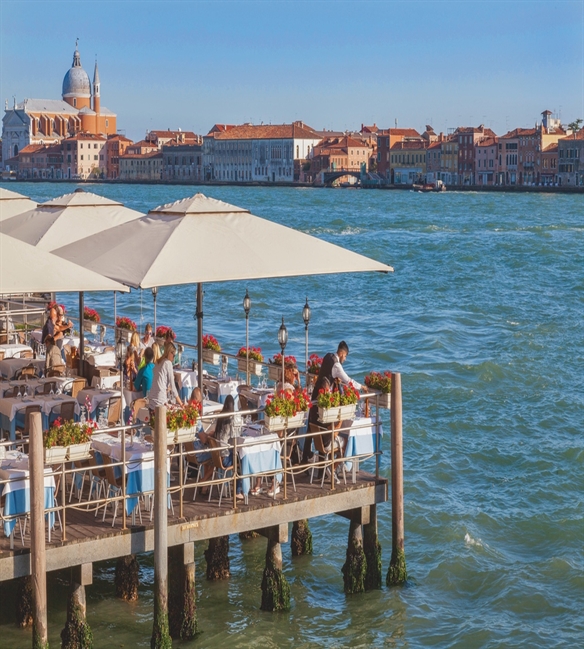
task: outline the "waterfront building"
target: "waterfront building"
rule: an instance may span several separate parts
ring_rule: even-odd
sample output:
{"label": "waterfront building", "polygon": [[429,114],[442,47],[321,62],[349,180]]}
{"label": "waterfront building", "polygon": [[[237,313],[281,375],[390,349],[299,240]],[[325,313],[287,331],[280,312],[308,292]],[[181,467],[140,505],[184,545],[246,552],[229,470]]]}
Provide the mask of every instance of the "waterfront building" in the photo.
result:
{"label": "waterfront building", "polygon": [[437,140],[430,142],[426,151],[426,182],[430,183],[434,183],[440,179],[442,145],[445,140],[443,133],[440,133]]}
{"label": "waterfront building", "polygon": [[82,67],[79,51],[75,49],[72,66],[65,75],[62,86],[62,96],[61,100],[51,99],[26,99],[18,104],[15,99],[12,109],[6,103],[2,131],[2,160],[17,157],[21,150],[30,145],[53,145],[82,131],[94,134],[110,135],[116,133],[116,115],[100,104],[101,87],[97,63],[95,64],[93,84],[91,84],[87,73]]}
{"label": "waterfront building", "polygon": [[173,144],[185,144],[200,143],[201,139],[200,136],[190,131],[182,131],[180,128],[176,130],[153,130],[148,132],[144,139],[148,142],[153,143],[159,151],[164,145],[175,143]]}
{"label": "waterfront building", "polygon": [[421,138],[417,140],[404,140],[395,142],[390,151],[390,178],[392,184],[411,184],[417,182],[423,182],[426,178],[426,170],[427,142]]}
{"label": "waterfront building", "polygon": [[126,153],[127,147],[133,143],[131,139],[122,134],[109,135],[108,137],[106,145],[106,171],[108,179],[115,179],[119,177],[119,158]]}
{"label": "waterfront building", "polygon": [[389,181],[391,176],[390,170],[391,168],[390,153],[391,149],[396,142],[407,140],[418,140],[422,137],[415,129],[407,128],[389,128],[387,129],[378,130],[377,135],[377,173],[382,177]]}
{"label": "waterfront building", "polygon": [[159,151],[159,146],[152,141],[145,139],[128,145],[126,148],[125,154],[137,155],[141,155],[155,152]]}
{"label": "waterfront building", "polygon": [[309,159],[312,155],[313,149],[321,139],[315,130],[299,121],[290,124],[272,125],[258,125],[246,124],[238,126],[218,128],[216,124],[209,134],[203,138],[203,159],[206,179],[233,182],[246,182],[255,181],[292,183],[295,179],[295,162]]}
{"label": "waterfront building", "polygon": [[448,185],[454,185],[458,184],[458,169],[459,155],[458,151],[459,143],[458,136],[454,133],[450,133],[442,143],[440,163],[441,163],[440,172],[440,180]]}
{"label": "waterfront building", "polygon": [[322,140],[314,147],[311,162],[310,172],[313,178],[322,171],[335,171],[344,170],[356,172],[360,172],[363,164],[368,169],[374,148],[366,141],[345,135],[341,137],[329,137]]}
{"label": "waterfront building", "polygon": [[457,182],[452,184],[470,185],[475,184],[474,169],[475,165],[474,161],[475,151],[475,145],[481,140],[487,137],[493,138],[497,135],[489,128],[485,128],[482,124],[477,127],[458,127],[454,133],[458,143],[458,159]]}
{"label": "waterfront building", "polygon": [[475,143],[474,162],[474,182],[478,185],[494,185],[498,177],[498,162],[499,158],[498,137],[487,136]]}
{"label": "waterfront building", "polygon": [[202,143],[196,143],[192,144],[178,144],[166,145],[162,147],[163,162],[162,165],[162,178],[169,181],[200,182],[203,180],[203,147]]}
{"label": "waterfront building", "polygon": [[580,164],[584,157],[584,128],[569,136],[559,139],[557,143],[558,151],[558,180],[562,185],[575,186],[584,186],[584,164]]}
{"label": "waterfront building", "polygon": [[163,153],[155,149],[154,151],[143,153],[126,153],[119,157],[119,180],[124,181],[161,181],[162,175]]}
{"label": "waterfront building", "polygon": [[106,178],[106,148],[107,138],[101,135],[83,132],[65,139],[61,143],[61,149],[63,157],[62,169],[63,177],[73,179]]}
{"label": "waterfront building", "polygon": [[541,163],[539,171],[540,175],[540,184],[545,185],[555,185],[558,181],[558,143],[554,143],[547,146],[541,153]]}

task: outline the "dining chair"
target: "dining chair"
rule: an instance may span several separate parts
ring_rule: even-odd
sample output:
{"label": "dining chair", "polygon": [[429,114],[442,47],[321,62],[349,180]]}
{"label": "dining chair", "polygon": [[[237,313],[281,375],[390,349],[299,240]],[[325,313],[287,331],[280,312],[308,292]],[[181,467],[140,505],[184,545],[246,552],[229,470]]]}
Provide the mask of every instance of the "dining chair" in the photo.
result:
{"label": "dining chair", "polygon": [[46,374],[47,377],[61,377],[65,375],[66,371],[66,365],[55,365],[48,370]]}
{"label": "dining chair", "polygon": [[104,522],[109,504],[113,504],[114,508],[112,523],[112,528],[114,525],[118,510],[119,500],[112,500],[122,494],[122,477],[116,478],[114,470],[109,456],[102,454],[103,465],[105,473],[105,491],[104,495],[105,501],[102,522]]}
{"label": "dining chair", "polygon": [[26,380],[38,378],[36,368],[32,363],[22,368],[17,372],[15,377],[17,381],[22,379]]}
{"label": "dining chair", "polygon": [[132,423],[137,423],[137,417],[138,413],[141,409],[146,407],[148,402],[145,398],[139,398],[132,401],[131,407]]}
{"label": "dining chair", "polygon": [[57,388],[57,382],[53,381],[49,381],[51,382],[46,382],[42,387],[42,394],[46,394],[44,395],[50,394],[51,390],[55,393]]}
{"label": "dining chair", "polygon": [[212,463],[211,459],[206,462],[200,462],[199,457],[200,454],[196,452],[193,441],[184,443],[184,467],[183,471],[185,478],[185,485],[188,481],[188,473],[189,469],[196,471],[195,487],[192,500],[195,501],[199,486],[199,482],[202,475],[204,466],[210,466]]}
{"label": "dining chair", "polygon": [[0,361],[4,360],[5,355],[5,351],[4,350],[0,350]]}
{"label": "dining chair", "polygon": [[31,420],[31,415],[34,413],[42,413],[41,405],[31,405],[26,407],[25,412],[24,428],[16,427],[16,432],[20,433],[20,437],[23,443],[22,442],[23,451],[26,444],[28,446],[28,440],[23,439],[30,436]]}
{"label": "dining chair", "polygon": [[108,427],[116,426],[120,423],[122,407],[122,401],[121,397],[111,397],[108,401],[108,415],[107,419]]}
{"label": "dining chair", "polygon": [[20,386],[14,386],[14,387],[7,389],[4,393],[4,398],[16,398],[20,392],[21,388]]}
{"label": "dining chair", "polygon": [[292,456],[295,446],[296,448],[297,441],[294,437],[289,434],[287,438],[286,444],[282,443],[282,456],[285,472],[289,467],[293,486],[294,492],[296,492],[296,488],[293,465],[292,460]]}
{"label": "dining chair", "polygon": [[85,378],[75,378],[71,385],[71,396],[76,399],[78,395],[81,390],[85,389],[87,382]]}
{"label": "dining chair", "polygon": [[[209,437],[208,439],[213,467],[213,472],[210,480],[219,479],[223,479],[223,480],[219,494],[219,506],[220,508],[225,486],[227,484],[228,496],[231,496],[231,480],[228,475],[230,472],[233,476],[234,466],[225,467],[223,463],[223,458],[221,455],[222,445],[215,439],[213,437]],[[209,503],[211,499],[214,485],[211,485],[209,491]],[[219,485],[215,486],[219,489]]]}
{"label": "dining chair", "polygon": [[30,359],[34,358],[34,354],[32,350],[24,350],[20,352],[18,357],[22,359]]}
{"label": "dining chair", "polygon": [[[334,463],[334,457],[338,455],[338,451],[342,451],[340,444],[337,440],[334,429],[325,428],[313,423],[309,423],[309,431],[313,436],[313,440],[316,452],[314,456],[314,463],[322,463],[320,468],[322,472],[321,489],[324,485],[324,481],[327,470],[331,471]],[[345,484],[346,484],[346,476],[344,462],[341,462],[342,471]],[[310,484],[312,484],[316,467],[312,466],[311,473]]]}
{"label": "dining chair", "polygon": [[[96,460],[95,453],[92,449],[88,460],[88,464],[90,468],[90,477],[88,499],[90,502],[95,489],[95,498],[99,499],[102,493],[105,495],[107,487],[105,472],[103,465],[99,465]],[[96,509],[95,516],[97,516],[99,505]]]}
{"label": "dining chair", "polygon": [[76,405],[74,401],[68,401],[61,404],[60,409],[60,416],[63,421],[74,421],[75,417],[75,405]]}
{"label": "dining chair", "polygon": [[[251,409],[249,403],[248,398],[241,393],[239,395],[239,411],[246,411]],[[252,421],[258,421],[258,414],[254,413],[250,415]]]}

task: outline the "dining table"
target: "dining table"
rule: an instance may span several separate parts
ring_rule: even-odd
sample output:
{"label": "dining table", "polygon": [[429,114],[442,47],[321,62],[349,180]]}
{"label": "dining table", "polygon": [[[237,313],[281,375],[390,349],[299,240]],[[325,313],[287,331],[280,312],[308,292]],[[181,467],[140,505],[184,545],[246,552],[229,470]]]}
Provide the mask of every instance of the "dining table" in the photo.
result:
{"label": "dining table", "polygon": [[28,345],[19,343],[12,343],[8,344],[0,344],[0,355],[2,352],[4,353],[3,358],[6,359],[14,358],[18,358],[22,352],[33,352],[32,347]]}
{"label": "dining table", "polygon": [[45,363],[45,359],[37,358],[38,359],[24,358],[16,358],[12,357],[0,361],[0,375],[7,379],[13,379],[20,370],[25,366],[32,365],[35,369],[37,375],[41,377],[44,373]]}
{"label": "dining table", "polygon": [[358,417],[350,421],[342,421],[340,436],[346,440],[344,455],[346,459],[351,460],[351,467],[346,464],[346,468],[352,469],[353,479],[354,483],[356,479],[356,474],[359,468],[359,462],[362,461],[375,454],[381,445],[381,438],[383,434],[383,428],[381,422],[379,424],[379,447],[377,441],[375,420],[370,417]]}
{"label": "dining table", "polygon": [[243,382],[240,380],[231,379],[230,377],[220,378],[214,378],[204,379],[203,383],[209,394],[210,398],[221,403],[224,403],[227,396],[230,395],[235,399],[237,406],[238,388]]}
{"label": "dining table", "polygon": [[[125,435],[125,473],[127,477],[126,484],[126,498],[125,503],[127,516],[131,514],[139,504],[139,496],[146,493],[152,493],[154,489],[154,452],[152,444],[135,436]],[[113,436],[107,433],[97,433],[92,436],[92,447],[98,453],[108,456],[112,462],[120,462],[122,458],[122,440],[117,436]],[[168,480],[170,480],[170,457],[167,457],[167,470]],[[115,473],[122,476],[121,467],[114,467]],[[96,454],[96,462],[99,460]]]}
{"label": "dining table", "polygon": [[[7,451],[6,456],[0,460],[0,494],[3,504],[3,526],[6,537],[11,537],[15,527],[18,517],[26,515],[30,512],[30,485],[28,455],[17,451]],[[44,508],[54,507],[55,485],[52,469],[50,466],[44,468]],[[54,513],[49,516],[50,526],[54,525]]]}
{"label": "dining table", "polygon": [[[243,427],[240,435],[236,437],[238,458],[240,463],[240,472],[242,476],[242,492],[247,498],[250,488],[251,477],[247,477],[255,474],[282,469],[281,448],[282,443],[277,433],[265,433],[262,425],[258,423],[251,423]],[[276,473],[277,481],[282,481],[282,473]]]}
{"label": "dining table", "polygon": [[32,406],[40,406],[42,415],[42,424],[43,430],[47,430],[52,422],[59,416],[57,412],[53,412],[54,408],[60,408],[63,404],[71,402],[75,404],[74,409],[76,417],[81,412],[77,400],[68,395],[62,395],[39,394],[26,397],[22,397],[0,398],[0,428],[8,432],[11,440],[15,440],[17,426],[24,427],[25,412],[27,407]]}
{"label": "dining table", "polygon": [[[75,335],[64,335],[62,345],[65,346],[66,345],[72,347],[79,347],[80,341],[80,337]],[[42,341],[42,329],[30,331],[30,336],[36,343],[40,344]]]}
{"label": "dining table", "polygon": [[184,401],[189,400],[190,397],[194,388],[198,387],[198,374],[197,370],[179,368],[174,368],[174,378],[180,398]]}
{"label": "dining table", "polygon": [[92,419],[96,421],[99,408],[102,404],[107,404],[110,398],[122,396],[120,390],[93,388],[84,388],[77,393],[77,400],[80,407],[89,408],[89,412],[85,413]]}
{"label": "dining table", "polygon": [[24,392],[23,388],[25,388],[29,395],[35,394],[37,392],[42,392],[46,383],[55,383],[62,393],[70,391],[74,380],[72,377],[53,377],[49,378],[41,378],[29,380],[13,380],[0,382],[0,398],[4,397],[6,392],[17,386],[21,392]]}

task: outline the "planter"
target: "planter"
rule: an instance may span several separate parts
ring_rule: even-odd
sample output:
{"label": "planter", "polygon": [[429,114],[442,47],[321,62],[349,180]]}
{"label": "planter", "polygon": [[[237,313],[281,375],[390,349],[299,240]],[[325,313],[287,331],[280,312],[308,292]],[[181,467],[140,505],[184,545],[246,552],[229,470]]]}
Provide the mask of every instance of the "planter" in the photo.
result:
{"label": "planter", "polygon": [[318,408],[318,418],[321,423],[331,423],[354,419],[356,410],[356,404],[351,404],[351,405],[332,407],[333,408]]}
{"label": "planter", "polygon": [[[188,442],[192,442],[195,438],[196,433],[196,429],[194,426],[190,428],[182,428],[177,430],[173,432],[173,443],[176,444]],[[169,435],[170,438],[170,432]]]}
{"label": "planter", "polygon": [[270,432],[284,430],[285,428],[290,429],[294,429],[302,427],[305,424],[307,412],[299,412],[295,415],[290,417],[270,416],[265,416],[263,424]]}
{"label": "planter", "polygon": [[84,320],[83,327],[85,332],[86,332],[90,333],[94,335],[97,334],[98,328],[98,323],[88,320]]}
{"label": "planter", "polygon": [[69,445],[68,450],[68,457],[67,455],[69,461],[75,461],[88,458],[90,455],[91,442],[87,442],[85,443]]}
{"label": "planter", "polygon": [[134,332],[126,329],[118,329],[118,335],[121,335],[123,341],[127,342],[129,344],[131,340],[131,338]]}
{"label": "planter", "polygon": [[213,350],[207,349],[203,349],[202,354],[204,362],[212,364],[218,366],[220,362],[220,353]]}
{"label": "planter", "polygon": [[[249,373],[253,375],[262,376],[262,364],[254,360],[249,359]],[[238,371],[243,372],[247,372],[247,359],[243,358],[238,358]]]}
{"label": "planter", "polygon": [[64,446],[54,446],[50,448],[45,448],[45,464],[51,465],[52,464],[61,464],[65,462],[67,455],[68,447]]}
{"label": "planter", "polygon": [[276,382],[281,380],[282,374],[282,370],[281,365],[269,364],[268,367],[268,379]]}
{"label": "planter", "polygon": [[[389,409],[391,408],[391,393],[384,393],[379,395],[378,400],[379,407]],[[377,399],[370,400],[370,404],[375,405]]]}

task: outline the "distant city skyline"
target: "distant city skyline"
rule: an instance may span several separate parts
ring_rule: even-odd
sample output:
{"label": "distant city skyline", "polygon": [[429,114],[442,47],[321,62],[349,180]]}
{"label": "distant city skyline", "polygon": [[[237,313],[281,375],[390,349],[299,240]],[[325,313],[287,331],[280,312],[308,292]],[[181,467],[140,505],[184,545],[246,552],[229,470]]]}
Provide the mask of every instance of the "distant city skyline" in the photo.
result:
{"label": "distant city skyline", "polygon": [[501,135],[511,128],[533,126],[545,108],[559,114],[565,123],[584,116],[584,4],[581,0],[490,2],[459,1],[267,2],[103,2],[50,2],[4,0],[0,6],[0,90],[2,102],[27,98],[60,99],[62,79],[70,66],[77,37],[84,70],[92,72],[96,54],[100,69],[102,102],[118,115],[118,128],[135,140],[151,129],[181,128],[204,134],[216,123],[288,123],[300,119],[316,129],[358,130],[363,122],[385,128],[396,125],[419,129],[430,123],[438,133],[458,126],[483,124]]}

